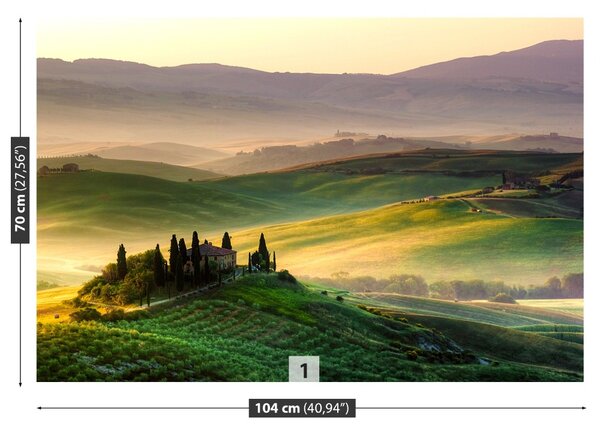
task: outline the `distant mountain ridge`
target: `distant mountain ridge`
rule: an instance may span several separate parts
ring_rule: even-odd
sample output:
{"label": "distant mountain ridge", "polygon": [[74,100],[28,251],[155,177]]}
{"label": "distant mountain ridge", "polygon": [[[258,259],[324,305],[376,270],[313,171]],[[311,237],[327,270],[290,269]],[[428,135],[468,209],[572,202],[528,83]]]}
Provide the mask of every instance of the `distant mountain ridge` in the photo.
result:
{"label": "distant mountain ridge", "polygon": [[109,159],[154,162],[183,166],[197,164],[229,156],[228,154],[213,149],[176,143],[164,142],[159,142],[139,144],[90,142],[84,143],[50,144],[39,146],[38,155],[44,157],[65,157],[69,155],[93,155]]}
{"label": "distant mountain ridge", "polygon": [[583,84],[583,40],[557,40],[543,42],[530,47],[508,52],[503,52],[493,55],[461,58],[425,66],[392,75],[405,78],[468,80],[477,79],[508,78],[523,80],[529,80],[553,82],[566,84],[571,83]]}
{"label": "distant mountain ridge", "polygon": [[173,141],[215,148],[227,140],[269,140],[276,137],[291,141],[329,135],[337,129],[398,136],[484,134],[544,134],[555,132],[566,136],[581,137],[583,133],[583,41],[547,41],[523,49],[486,56],[456,59],[390,75],[362,74],[272,73],[247,68],[214,64],[191,64],[172,67],[155,67],[133,62],[99,59],[85,59],[68,62],[57,59],[38,59],[38,108],[41,137],[65,136],[71,141]]}
{"label": "distant mountain ridge", "polygon": [[[38,58],[38,78],[59,79],[73,79],[97,84],[114,86],[119,85],[144,90],[151,88],[166,90],[194,90],[219,89],[225,92],[242,91],[241,86],[252,84],[259,87],[243,89],[249,93],[264,94],[267,90],[262,86],[268,84],[274,94],[293,96],[309,95],[334,82],[356,83],[361,82],[392,82],[397,78],[458,79],[462,80],[500,77],[562,83],[583,83],[583,40],[557,40],[544,42],[522,49],[491,55],[461,58],[437,63],[390,75],[368,74],[345,74],[266,72],[249,68],[211,63],[186,64],[173,67],[156,67],[136,62],[105,59],[80,59],[69,62],[60,59]],[[164,82],[165,77],[170,77],[172,81]]]}
{"label": "distant mountain ridge", "polygon": [[[253,152],[242,152],[230,157],[194,165],[194,167],[228,175],[237,175],[276,170],[287,170],[294,167],[318,165],[351,158],[360,158],[373,154],[396,154],[405,152],[408,157],[411,152],[429,149],[433,152],[474,151],[478,152],[515,151],[529,151],[549,153],[555,153],[557,148],[568,153],[578,153],[583,151],[583,140],[578,138],[549,135],[498,137],[494,140],[474,144],[470,141],[458,143],[452,143],[434,139],[412,138],[399,138],[382,136],[375,138],[363,138],[355,140],[350,138],[304,146],[289,145],[264,147]],[[379,167],[372,167],[372,174],[377,174]]]}

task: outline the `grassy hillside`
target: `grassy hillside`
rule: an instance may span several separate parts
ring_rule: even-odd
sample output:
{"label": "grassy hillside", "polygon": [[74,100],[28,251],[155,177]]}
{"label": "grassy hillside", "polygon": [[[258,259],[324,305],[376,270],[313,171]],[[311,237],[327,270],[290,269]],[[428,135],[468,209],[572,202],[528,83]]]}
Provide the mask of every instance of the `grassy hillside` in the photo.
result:
{"label": "grassy hillside", "polygon": [[[365,155],[388,153],[406,152],[410,155],[420,152],[414,149],[425,149],[436,148],[443,155],[449,147],[452,154],[456,146],[443,142],[413,138],[409,139],[389,137],[351,137],[343,139],[306,144],[302,146],[292,145],[279,145],[263,147],[258,147],[250,152],[241,152],[233,156],[215,161],[204,162],[193,166],[230,175],[236,175],[269,171],[286,170],[325,164],[329,161],[352,159],[364,159]],[[429,154],[426,149],[425,154]]]}
{"label": "grassy hillside", "polygon": [[[523,326],[515,328],[521,331],[532,332],[542,336],[553,338],[560,340],[579,344],[583,345],[584,341],[584,332],[583,326],[573,325],[563,325],[554,324],[550,325],[537,325]],[[544,302],[548,300],[540,300]]]}
{"label": "grassy hillside", "polygon": [[509,359],[520,363],[554,367],[566,370],[583,372],[583,347],[579,344],[569,341],[565,341],[535,333],[521,331],[482,323],[432,316],[407,314],[402,312],[396,313],[392,311],[387,312],[393,317],[406,318],[409,322],[414,320],[429,328],[439,329],[447,336],[462,346],[474,352],[497,359]]}
{"label": "grassy hillside", "polygon": [[[205,182],[171,182],[153,177],[101,172],[86,172],[76,174],[49,176],[38,178],[38,268],[48,281],[75,283],[83,281],[82,270],[96,268],[114,258],[114,247],[124,242],[131,253],[153,247],[158,242],[165,248],[172,232],[189,239],[193,230],[198,230],[201,236],[217,242],[226,229],[235,236],[238,229],[290,221],[298,221],[320,216],[354,211],[406,199],[476,187],[482,183],[497,182],[497,178],[465,178],[440,175],[349,176],[332,173],[283,173],[275,175],[262,174]],[[52,279],[57,272],[63,275],[71,274],[73,278]],[[79,247],[82,243],[86,245],[86,254],[82,256]]]}
{"label": "grassy hillside", "polygon": [[[442,195],[446,193],[497,184],[502,181],[499,175],[490,175],[474,177],[464,176],[451,176],[438,173],[425,173],[351,174],[299,170],[290,172],[267,173],[233,177],[207,182],[207,186],[221,191],[249,196],[271,201],[282,205],[290,203],[295,208],[294,213],[308,205],[316,205],[329,211],[343,211],[365,209],[405,200],[417,199],[430,195]],[[326,214],[319,212],[314,215]]]}
{"label": "grassy hillside", "polygon": [[[508,283],[526,284],[544,282],[549,276],[583,271],[583,221],[569,219],[509,218],[491,213],[473,213],[468,204],[460,200],[441,200],[436,202],[392,205],[372,210],[317,219],[309,221],[271,226],[263,229],[268,235],[269,247],[277,252],[278,266],[288,268],[297,274],[326,277],[335,272],[344,271],[354,275],[370,275],[378,277],[404,273],[422,274],[427,281],[461,279],[503,280]],[[238,249],[246,251],[253,247],[258,233],[256,229],[236,233],[235,244]]]}
{"label": "grassy hillside", "polygon": [[[582,340],[583,336],[583,321],[581,317],[543,307],[535,307],[494,303],[485,301],[464,303],[413,297],[387,293],[353,294],[349,299],[360,305],[373,305],[367,309],[387,316],[406,320],[410,323],[417,322],[429,328],[436,328],[462,346],[490,357],[508,359],[529,364],[556,366],[570,370],[582,370],[583,356]],[[557,304],[565,300],[545,300],[541,302]],[[549,341],[548,337],[561,342]],[[581,303],[583,300],[572,300]]]}
{"label": "grassy hillside", "polygon": [[562,136],[555,137],[548,135],[529,135],[527,136],[520,136],[503,140],[495,140],[491,139],[484,143],[481,141],[473,145],[479,148],[515,150],[519,150],[536,149],[540,148],[545,149],[552,149],[558,152],[579,152],[583,151],[583,139],[574,137]]}
{"label": "grassy hillside", "polygon": [[578,202],[572,200],[566,205],[557,202],[556,198],[547,198],[531,200],[527,200],[510,198],[493,198],[469,199],[468,201],[475,207],[497,213],[515,217],[527,217],[525,218],[539,217],[583,218],[583,194],[579,194],[577,191],[569,191],[561,194],[566,200],[570,195],[577,194],[582,199]]}
{"label": "grassy hillside", "polygon": [[553,300],[533,299],[529,299],[527,300],[521,300],[518,302],[522,305],[543,308],[550,310],[554,310],[571,314],[582,317],[584,312],[583,305],[583,299],[557,299]]}
{"label": "grassy hillside", "polygon": [[57,322],[62,322],[69,321],[69,314],[74,311],[74,307],[66,304],[65,302],[70,300],[77,296],[77,291],[80,286],[68,286],[38,291],[36,299],[37,301],[37,321],[42,323]]}
{"label": "grassy hillside", "polygon": [[[260,274],[245,277],[228,286],[200,295],[197,299],[177,301],[152,308],[145,314],[137,313],[127,320],[73,323],[38,324],[38,381],[207,381],[287,381],[289,355],[317,355],[321,357],[321,381],[554,381],[581,380],[581,370],[576,361],[577,351],[563,342],[525,332],[513,331],[519,338],[546,343],[535,348],[548,360],[544,366],[523,364],[520,356],[510,356],[508,345],[515,341],[501,337],[494,343],[501,348],[504,340],[506,345],[500,356],[482,361],[477,353],[468,351],[446,336],[445,329],[434,330],[416,322],[395,320],[377,315],[307,288],[303,285],[280,281],[275,275]],[[561,351],[562,357],[551,356]]]}
{"label": "grassy hillside", "polygon": [[[317,216],[368,208],[407,199],[418,198],[428,194],[439,194],[495,181],[499,177],[469,178],[441,175],[347,176],[338,174],[297,172],[276,174],[258,174],[207,182],[175,183],[152,177],[109,173],[88,172],[59,176],[47,176],[39,179],[38,205],[42,226],[45,218],[62,218],[87,230],[92,226],[98,229],[147,230],[152,228],[159,230],[188,227],[190,231],[199,226],[207,230],[220,228],[248,226],[283,220],[297,220]],[[132,221],[136,224],[122,225]]]}
{"label": "grassy hillside", "polygon": [[[196,182],[173,182],[155,177],[116,173],[95,172],[40,177],[38,185],[38,267],[45,280],[60,282],[51,276],[63,274],[61,282],[78,283],[114,257],[115,246],[125,242],[129,252],[139,252],[160,243],[165,254],[171,233],[188,238],[193,230],[198,230],[201,237],[218,243],[225,229],[233,236],[233,246],[240,252],[239,263],[248,251],[254,251],[260,231],[266,232],[270,248],[279,252],[279,265],[303,275],[324,276],[339,271],[383,277],[403,272],[421,274],[428,280],[455,278],[504,279],[518,284],[538,283],[553,275],[582,271],[582,224],[579,204],[582,192],[576,191],[538,200],[490,199],[468,202],[445,200],[435,203],[385,205],[432,195],[442,196],[499,184],[501,168],[536,170],[559,170],[580,162],[580,154],[520,154],[512,152],[470,152],[446,150],[448,158],[432,151],[391,158],[364,158],[298,170],[258,174]],[[479,213],[469,212],[472,204],[487,211]],[[86,244],[86,255],[81,254],[81,244]],[[407,171],[406,167],[417,167],[419,171]],[[549,220],[538,216],[559,216]]]}
{"label": "grassy hillside", "polygon": [[[385,276],[404,272],[422,274],[428,280],[458,278],[502,279],[521,284],[545,281],[549,276],[582,271],[582,221],[569,219],[509,218],[491,213],[472,213],[468,204],[459,200],[446,200],[428,203],[392,205],[372,210],[315,219],[309,219],[326,213],[337,213],[421,193],[429,181],[438,190],[455,188],[457,183],[482,179],[456,178],[433,174],[420,181],[418,176],[369,176],[341,179],[322,173],[320,181],[298,175],[281,174],[279,186],[285,181],[294,185],[289,194],[269,192],[268,175],[253,175],[246,183],[239,179],[205,183],[175,183],[147,177],[100,173],[81,173],[77,175],[51,176],[39,180],[38,226],[41,260],[47,248],[51,260],[62,254],[69,256],[77,254],[78,248],[72,239],[97,237],[87,251],[88,263],[100,265],[112,258],[114,246],[122,242],[128,243],[132,251],[148,248],[158,242],[164,246],[173,232],[187,236],[196,228],[203,235],[228,230],[234,235],[234,247],[241,252],[253,250],[261,230],[267,233],[270,248],[279,252],[280,265],[303,275],[324,276],[342,270],[357,275]],[[242,230],[244,225],[303,219],[309,220]],[[259,182],[265,182],[263,197],[249,195]],[[381,183],[397,182],[395,187],[382,188]],[[376,196],[378,187],[387,192]],[[337,181],[323,182],[329,176]]]}
{"label": "grassy hillside", "polygon": [[358,172],[375,167],[386,172],[399,172],[407,170],[450,171],[490,171],[500,173],[505,170],[533,173],[550,170],[560,171],[563,166],[576,167],[582,167],[584,157],[579,153],[550,154],[534,152],[494,151],[476,150],[470,151],[451,149],[429,149],[384,155],[374,155],[370,157],[356,157],[329,163],[315,164],[311,168],[318,171]]}
{"label": "grassy hillside", "polygon": [[220,177],[220,175],[204,170],[156,162],[118,159],[111,159],[89,156],[79,156],[75,157],[57,157],[37,159],[38,170],[42,166],[47,166],[50,168],[61,168],[64,164],[71,163],[77,163],[82,170],[94,170],[107,172],[149,176],[167,180],[182,182],[187,181],[191,179],[195,181],[204,180]]}
{"label": "grassy hillside", "polygon": [[171,164],[188,166],[211,160],[227,157],[229,154],[207,147],[202,147],[170,142],[154,142],[137,145],[112,146],[105,148],[95,149],[92,153],[108,158],[159,162]]}
{"label": "grassy hillside", "polygon": [[541,325],[546,326],[552,324],[581,326],[583,322],[582,318],[573,315],[544,308],[533,308],[521,305],[521,299],[518,305],[501,304],[484,301],[480,302],[457,302],[431,299],[388,293],[365,293],[352,295],[352,298],[359,302],[384,306],[390,306],[407,313],[422,315],[432,315],[440,317],[452,318],[477,322],[506,327],[520,327]]}
{"label": "grassy hillside", "polygon": [[553,149],[558,152],[583,152],[583,138],[565,136],[561,135],[557,136],[543,135],[524,135],[512,133],[510,134],[488,135],[463,135],[432,137],[427,138],[431,140],[462,145],[470,141],[471,148],[482,149],[509,150],[524,151],[524,150],[540,148],[545,149]]}

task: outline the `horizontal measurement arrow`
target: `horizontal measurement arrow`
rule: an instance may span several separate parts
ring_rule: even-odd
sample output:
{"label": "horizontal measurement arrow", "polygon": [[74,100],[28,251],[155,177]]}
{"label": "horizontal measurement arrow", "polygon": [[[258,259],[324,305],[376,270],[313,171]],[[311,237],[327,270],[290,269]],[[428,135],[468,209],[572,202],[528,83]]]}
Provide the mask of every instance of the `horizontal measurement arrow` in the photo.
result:
{"label": "horizontal measurement arrow", "polygon": [[42,410],[248,410],[248,407],[209,407],[175,406],[171,407],[169,406],[147,406],[149,407],[141,406],[45,406],[38,406],[37,409]]}
{"label": "horizontal measurement arrow", "polygon": [[[412,407],[358,407],[355,409],[364,410],[585,410],[586,406],[498,406],[494,407],[472,406],[451,406],[453,407],[435,406],[428,407],[424,406],[416,406]],[[248,410],[248,407],[205,407],[183,406],[110,406],[38,406],[37,409],[42,410]]]}
{"label": "horizontal measurement arrow", "polygon": [[450,406],[446,407],[442,406],[433,406],[429,407],[421,406],[417,406],[413,407],[358,407],[355,409],[372,410],[583,410],[587,408],[583,406],[505,406],[488,407],[480,406]]}

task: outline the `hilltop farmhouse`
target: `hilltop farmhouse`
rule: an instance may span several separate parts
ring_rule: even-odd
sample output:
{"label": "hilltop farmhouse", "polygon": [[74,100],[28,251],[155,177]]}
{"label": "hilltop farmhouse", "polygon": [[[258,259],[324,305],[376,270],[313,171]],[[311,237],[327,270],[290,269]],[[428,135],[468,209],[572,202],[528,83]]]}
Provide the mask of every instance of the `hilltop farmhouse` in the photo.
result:
{"label": "hilltop farmhouse", "polygon": [[[234,250],[214,246],[211,242],[206,242],[199,245],[200,254],[203,259],[207,255],[209,262],[216,262],[219,269],[226,270],[230,270],[235,268],[237,264],[237,252]],[[185,266],[191,266],[192,249],[190,247],[187,252],[188,261]],[[202,261],[200,265],[204,265]]]}
{"label": "hilltop farmhouse", "polygon": [[502,190],[527,189],[531,189],[536,187],[540,185],[540,180],[526,175],[521,175],[511,171],[506,170],[503,174],[502,185]]}

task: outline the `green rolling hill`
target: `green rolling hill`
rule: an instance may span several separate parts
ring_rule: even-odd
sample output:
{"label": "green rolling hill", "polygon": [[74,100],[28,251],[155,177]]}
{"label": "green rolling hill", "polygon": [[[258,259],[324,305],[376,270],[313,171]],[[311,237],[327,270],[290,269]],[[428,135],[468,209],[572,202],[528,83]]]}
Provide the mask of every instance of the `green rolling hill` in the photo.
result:
{"label": "green rolling hill", "polygon": [[[561,367],[570,370],[582,370],[583,317],[550,309],[489,302],[457,302],[431,299],[388,293],[349,294],[350,301],[373,313],[408,321],[410,323],[417,322],[425,327],[438,329],[463,347],[486,356],[497,357],[527,364]],[[549,343],[548,337],[560,342]],[[564,300],[553,300],[558,304]]]}
{"label": "green rolling hill", "polygon": [[371,293],[352,294],[352,299],[356,302],[393,308],[410,314],[427,315],[465,320],[493,325],[534,331],[540,329],[544,331],[555,330],[546,328],[555,325],[567,326],[569,330],[580,330],[583,323],[583,318],[574,315],[550,310],[543,308],[530,308],[519,305],[503,304],[487,302],[457,302],[416,297],[390,293]]}
{"label": "green rolling hill", "polygon": [[[561,198],[560,202],[552,197],[533,200],[528,200],[509,198],[486,198],[468,199],[469,203],[478,208],[500,214],[516,217],[538,217],[583,218],[583,193],[576,191],[569,191],[561,194]],[[569,200],[568,204],[562,204],[563,200]]]}
{"label": "green rolling hill", "polygon": [[172,181],[181,182],[192,180],[199,181],[216,178],[223,176],[212,172],[205,170],[157,162],[132,160],[110,159],[94,156],[75,156],[73,157],[55,157],[39,159],[37,161],[38,170],[41,166],[46,166],[50,168],[60,168],[65,164],[70,163],[74,163],[78,164],[81,170],[93,170],[105,172],[149,176]]}
{"label": "green rolling hill", "polygon": [[408,170],[433,171],[473,171],[477,172],[488,171],[500,173],[505,170],[534,173],[544,171],[560,171],[565,167],[572,169],[581,168],[583,164],[583,157],[581,153],[550,153],[530,152],[487,150],[429,149],[392,153],[381,153],[370,155],[366,155],[305,165],[303,168],[318,171],[336,171],[348,173],[360,173],[366,170],[373,170],[374,167],[383,172],[400,172]]}
{"label": "green rolling hill", "polygon": [[[460,279],[503,280],[509,284],[538,284],[551,276],[583,271],[583,221],[580,214],[581,191],[552,192],[535,199],[521,193],[522,198],[450,198],[459,191],[477,191],[486,186],[499,185],[503,168],[548,176],[580,167],[581,155],[448,151],[448,157],[428,152],[398,157],[373,156],[274,172],[193,182],[181,181],[179,167],[173,167],[172,178],[95,170],[38,177],[38,273],[44,279],[57,275],[74,284],[98,272],[100,266],[114,260],[117,245],[124,242],[129,254],[152,248],[158,241],[165,255],[172,232],[189,239],[193,230],[217,244],[224,230],[229,231],[241,265],[256,247],[259,234],[265,232],[270,251],[277,251],[278,269],[288,268],[293,274],[328,277],[338,271],[381,278],[403,273],[420,274],[428,281]],[[314,284],[296,284],[280,280],[276,275],[252,274],[218,289],[119,317],[80,322],[54,322],[52,308],[67,309],[59,302],[47,312],[38,327],[38,381],[286,381],[288,355],[320,355],[322,381],[581,381],[583,372],[583,320],[576,305],[497,304],[486,302],[450,302],[383,293],[348,293]],[[431,201],[419,200],[428,195],[447,197]],[[150,166],[140,164],[139,170],[151,170]]]}
{"label": "green rolling hill", "polygon": [[[232,179],[198,182],[173,182],[155,177],[94,171],[76,173],[38,177],[38,273],[41,279],[62,284],[76,284],[86,280],[114,256],[114,247],[124,242],[130,252],[142,251],[159,242],[164,248],[172,233],[189,238],[193,230],[198,230],[201,236],[217,242],[225,229],[232,233],[244,228],[280,223],[305,220],[321,216],[351,212],[396,201],[422,196],[431,192],[439,194],[498,182],[499,176],[476,178],[449,176],[440,174],[384,176],[349,176],[332,173],[302,173],[260,174]],[[86,255],[81,255],[78,245],[86,244]]]}
{"label": "green rolling hill", "polygon": [[[430,195],[441,196],[500,184],[500,167],[548,171],[578,166],[580,154],[518,154],[514,152],[469,152],[449,150],[449,157],[428,153],[389,158],[369,157],[302,169],[193,182],[176,182],[156,177],[98,171],[89,171],[72,174],[43,176],[38,179],[38,217],[39,269],[44,278],[71,272],[73,278],[63,280],[74,284],[112,258],[116,244],[126,243],[131,253],[144,250],[158,243],[165,247],[172,232],[189,239],[192,230],[198,230],[201,236],[218,243],[223,230],[234,235],[234,247],[241,253],[254,250],[258,235],[265,230],[271,247],[280,253],[281,264],[299,274],[324,277],[341,270],[357,275],[386,276],[401,272],[422,274],[428,280],[447,277],[501,279],[520,284],[538,283],[553,275],[582,271],[582,223],[578,198],[566,195],[582,193],[575,191],[537,200],[519,199],[497,199],[441,200],[435,203],[396,204]],[[145,170],[155,163],[100,160],[112,164],[137,165]],[[83,258],[78,252],[77,243],[85,243],[87,253]],[[183,168],[172,166],[174,176],[183,175]],[[480,213],[469,212],[473,203],[484,211]],[[376,174],[364,171],[369,168],[385,169]],[[407,166],[422,167],[415,171],[406,171]],[[556,215],[561,218],[537,218]]]}
{"label": "green rolling hill", "polygon": [[473,188],[478,185],[499,182],[498,175],[479,178],[448,176],[440,174],[384,176],[347,176],[338,174],[297,172],[276,174],[259,174],[206,182],[171,182],[154,177],[102,172],[85,172],[76,174],[48,176],[39,178],[39,197],[38,202],[41,227],[46,220],[62,221],[60,227],[53,225],[48,230],[64,229],[142,231],[151,230],[155,233],[197,228],[208,231],[224,230],[230,227],[252,226],[281,221],[300,220],[325,215],[359,210],[431,194],[441,194],[457,190]]}
{"label": "green rolling hill", "polygon": [[[486,212],[478,213],[471,212],[469,205],[461,200],[441,200],[432,202],[409,204],[396,204],[366,211],[261,228],[268,236],[270,248],[276,251],[281,265],[300,275],[327,277],[336,272],[343,271],[355,275],[368,275],[379,277],[405,273],[421,274],[429,283],[436,280],[465,279],[501,280],[518,284],[541,283],[551,276],[572,272],[583,272],[583,220],[552,218],[513,218]],[[253,248],[259,231],[254,229],[236,233],[236,247],[244,252]]]}
{"label": "green rolling hill", "polygon": [[[478,323],[432,317],[430,325],[422,316],[399,320],[366,311],[346,301],[340,301],[301,284],[282,281],[275,275],[258,274],[239,279],[234,283],[189,299],[179,300],[128,315],[124,319],[38,325],[38,350],[37,373],[39,381],[286,381],[288,355],[320,355],[322,381],[580,381],[582,377],[582,346],[526,332]],[[472,337],[468,342],[464,336],[468,331]],[[491,344],[496,352],[488,353]]]}

